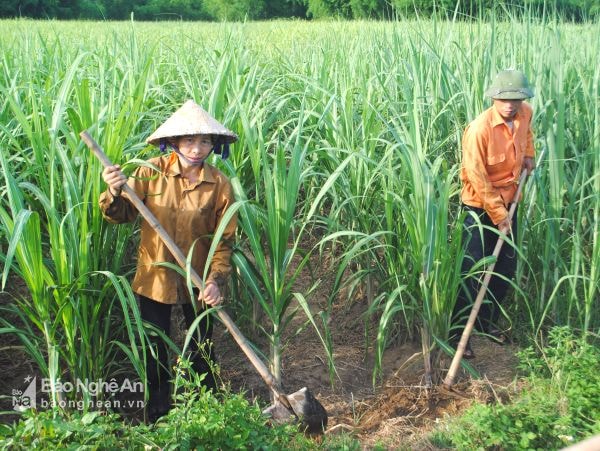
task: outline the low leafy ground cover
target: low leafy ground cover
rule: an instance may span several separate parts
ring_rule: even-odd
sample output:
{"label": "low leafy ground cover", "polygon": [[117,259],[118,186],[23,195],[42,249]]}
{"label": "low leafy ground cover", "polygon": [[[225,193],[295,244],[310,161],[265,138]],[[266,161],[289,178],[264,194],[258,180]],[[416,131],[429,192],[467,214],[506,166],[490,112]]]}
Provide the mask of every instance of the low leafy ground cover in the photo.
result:
{"label": "low leafy ground cover", "polygon": [[550,331],[547,343],[542,349],[527,348],[519,353],[521,368],[526,371],[523,389],[506,403],[496,403],[491,405],[475,404],[460,417],[449,422],[433,434],[432,442],[439,446],[460,449],[560,449],[600,432],[600,349],[587,341],[585,337],[578,337],[567,327],[556,327]]}
{"label": "low leafy ground cover", "polygon": [[318,446],[309,438],[304,436],[295,424],[270,425],[258,405],[249,403],[242,394],[223,393],[216,396],[203,390],[197,391],[196,382],[185,382],[182,393],[176,396],[176,405],[168,414],[153,425],[140,424],[136,425],[129,424],[116,414],[106,414],[96,411],[85,413],[62,413],[57,410],[36,411],[28,410],[20,420],[12,425],[0,425],[0,449],[55,449],[59,448],[78,449],[82,447],[89,449],[185,449],[253,449],[267,450],[274,449],[310,449]]}

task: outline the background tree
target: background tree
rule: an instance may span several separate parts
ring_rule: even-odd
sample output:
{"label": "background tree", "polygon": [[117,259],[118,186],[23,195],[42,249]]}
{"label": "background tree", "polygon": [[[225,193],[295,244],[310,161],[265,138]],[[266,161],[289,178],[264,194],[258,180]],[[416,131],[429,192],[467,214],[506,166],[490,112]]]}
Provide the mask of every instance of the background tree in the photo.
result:
{"label": "background tree", "polygon": [[106,18],[112,20],[121,20],[129,18],[132,11],[132,2],[125,0],[104,0]]}
{"label": "background tree", "polygon": [[386,0],[349,0],[353,18],[378,18],[376,19],[385,18],[393,17],[391,4]]}
{"label": "background tree", "polygon": [[260,19],[265,17],[265,0],[205,0],[204,2],[206,10],[211,18],[218,20],[223,20],[234,21]]}
{"label": "background tree", "polygon": [[26,0],[21,2],[15,1],[17,0],[11,1],[4,0],[0,2],[0,17],[18,17],[22,15],[28,16],[27,12],[35,12],[37,8],[37,0]]}
{"label": "background tree", "polygon": [[413,17],[417,15],[425,18],[435,14],[445,17],[454,17],[456,12],[458,19],[467,20],[471,18],[488,17],[492,11],[499,17],[507,15],[514,17],[538,17],[558,15],[563,19],[578,22],[596,19],[600,14],[600,0],[410,0],[129,0],[0,0],[0,18],[15,17],[68,20],[75,19],[112,20],[129,20],[132,11],[137,20],[155,21],[160,20],[233,20],[261,20],[279,18],[325,19],[329,18],[352,19],[392,19],[396,17]]}
{"label": "background tree", "polygon": [[148,2],[137,5],[133,7],[134,17],[140,20],[207,20],[211,18],[205,11],[205,6],[203,0],[149,0]]}
{"label": "background tree", "polygon": [[332,17],[348,19],[348,18],[352,18],[352,11],[350,3],[350,0],[306,0],[307,8],[307,15],[315,19]]}
{"label": "background tree", "polygon": [[267,18],[283,18],[287,17],[300,18],[307,18],[307,7],[306,0],[265,0],[265,10]]}

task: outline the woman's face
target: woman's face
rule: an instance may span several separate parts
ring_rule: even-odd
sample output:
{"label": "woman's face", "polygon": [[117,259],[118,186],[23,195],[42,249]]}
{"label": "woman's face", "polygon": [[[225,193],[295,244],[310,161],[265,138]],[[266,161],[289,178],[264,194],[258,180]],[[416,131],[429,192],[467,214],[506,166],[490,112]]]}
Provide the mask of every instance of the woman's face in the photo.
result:
{"label": "woman's face", "polygon": [[186,135],[178,138],[177,145],[180,155],[180,160],[184,167],[201,165],[211,152],[213,145],[212,137],[209,135]]}

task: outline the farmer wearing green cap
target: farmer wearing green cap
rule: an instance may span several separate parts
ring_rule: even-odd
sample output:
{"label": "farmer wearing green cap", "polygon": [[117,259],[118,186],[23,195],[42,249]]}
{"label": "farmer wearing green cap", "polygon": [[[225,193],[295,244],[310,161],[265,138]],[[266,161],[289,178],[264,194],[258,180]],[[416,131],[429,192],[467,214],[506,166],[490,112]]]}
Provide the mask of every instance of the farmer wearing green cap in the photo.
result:
{"label": "farmer wearing green cap", "polygon": [[[203,291],[195,291],[191,300],[185,277],[162,263],[176,263],[174,258],[154,228],[146,221],[142,221],[136,273],[131,288],[139,295],[141,318],[169,336],[172,305],[181,304],[187,329],[206,308],[221,304],[224,285],[231,270],[230,257],[236,226],[235,217],[229,222],[207,268],[207,259],[212,238],[229,206],[234,202],[232,187],[226,176],[206,161],[212,151],[226,158],[229,152],[229,144],[237,140],[236,136],[190,99],[159,127],[146,141],[164,151],[170,146],[173,152],[149,160],[150,165],[138,167],[130,179],[125,176],[118,165],[106,167],[101,175],[109,188],[100,196],[100,207],[105,218],[112,223],[134,222],[138,212],[125,193],[121,193],[123,184],[127,183],[143,201],[184,254],[190,255],[192,268],[200,275],[208,269]],[[169,361],[166,345],[160,337],[153,337],[152,344],[157,350],[157,360],[149,354],[146,369],[148,388],[147,418],[151,423],[169,411],[170,405]],[[205,376],[203,383],[209,389],[216,389],[216,382],[212,373],[214,362],[212,348],[209,343],[212,333],[212,323],[206,314],[200,321],[193,340],[190,358],[193,370]]]}
{"label": "farmer wearing green cap", "polygon": [[[491,255],[500,234],[510,234],[515,241],[516,225],[516,212],[510,221],[508,212],[516,192],[520,174],[525,168],[529,175],[535,167],[533,135],[531,126],[532,118],[532,108],[525,100],[534,96],[526,76],[521,71],[510,69],[500,71],[485,94],[492,99],[493,105],[469,124],[464,132],[462,144],[462,165],[460,175],[462,186],[461,197],[463,208],[467,213],[464,225],[463,238],[465,245],[465,255],[462,265],[463,274],[468,273],[474,264],[483,258]],[[516,250],[506,244],[502,249],[495,266],[495,272],[490,281],[486,298],[490,301],[482,304],[479,314],[479,329],[499,343],[504,343],[507,337],[498,324],[502,304],[515,271],[516,261]],[[470,277],[465,279],[456,301],[454,312],[454,335],[450,341],[456,345],[480,287],[478,277]],[[473,358],[474,354],[469,341],[464,353],[464,358]]]}

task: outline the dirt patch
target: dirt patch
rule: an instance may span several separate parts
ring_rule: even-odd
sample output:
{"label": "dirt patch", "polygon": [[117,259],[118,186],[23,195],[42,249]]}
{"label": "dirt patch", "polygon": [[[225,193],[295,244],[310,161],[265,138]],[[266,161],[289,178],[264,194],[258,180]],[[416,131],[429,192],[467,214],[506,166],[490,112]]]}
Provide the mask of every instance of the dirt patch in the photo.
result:
{"label": "dirt patch", "polygon": [[[297,337],[290,341],[284,355],[283,364],[283,376],[286,392],[290,393],[305,386],[309,387],[327,410],[329,417],[328,433],[347,432],[356,436],[366,449],[382,444],[390,449],[398,449],[400,445],[418,444],[437,422],[447,416],[455,416],[476,400],[486,402],[501,398],[516,375],[516,361],[513,348],[509,346],[502,347],[479,337],[472,339],[478,357],[470,363],[482,374],[482,380],[473,380],[462,371],[459,375],[455,395],[435,387],[428,388],[423,383],[423,366],[419,343],[405,344],[388,349],[385,357],[383,382],[373,386],[372,376],[373,360],[366,351],[362,332],[358,330],[353,334],[334,334],[336,374],[332,387],[322,345],[314,339]],[[263,403],[268,402],[269,394],[264,382],[226,334],[219,332],[215,338],[223,380],[231,385],[232,389],[245,391],[250,398],[258,399]]]}
{"label": "dirt patch", "polygon": [[[288,337],[286,348],[283,353],[282,378],[286,392],[290,393],[307,386],[326,408],[329,416],[328,433],[348,432],[359,438],[365,450],[381,444],[390,449],[433,449],[423,438],[441,419],[458,415],[474,401],[488,402],[503,399],[508,386],[515,380],[517,359],[512,345],[501,346],[481,337],[473,337],[472,344],[477,357],[469,363],[483,376],[480,380],[472,380],[464,371],[459,372],[455,387],[457,394],[424,385],[424,368],[420,342],[412,342],[397,344],[387,349],[383,357],[383,376],[373,384],[373,329],[365,335],[364,320],[368,302],[360,294],[351,302],[342,301],[334,307],[329,323],[333,340],[336,371],[332,383],[323,346],[310,326],[300,334]],[[231,385],[232,389],[245,391],[250,398],[268,402],[269,393],[264,383],[227,333],[217,329],[214,338],[223,380]],[[313,300],[326,299],[330,287],[325,280],[313,296]],[[450,365],[450,358],[441,359],[440,373],[444,373]],[[319,268],[317,263],[317,273],[324,275],[335,273],[329,268]],[[266,353],[268,348],[264,342],[262,348]],[[300,312],[298,320],[305,319]]]}

